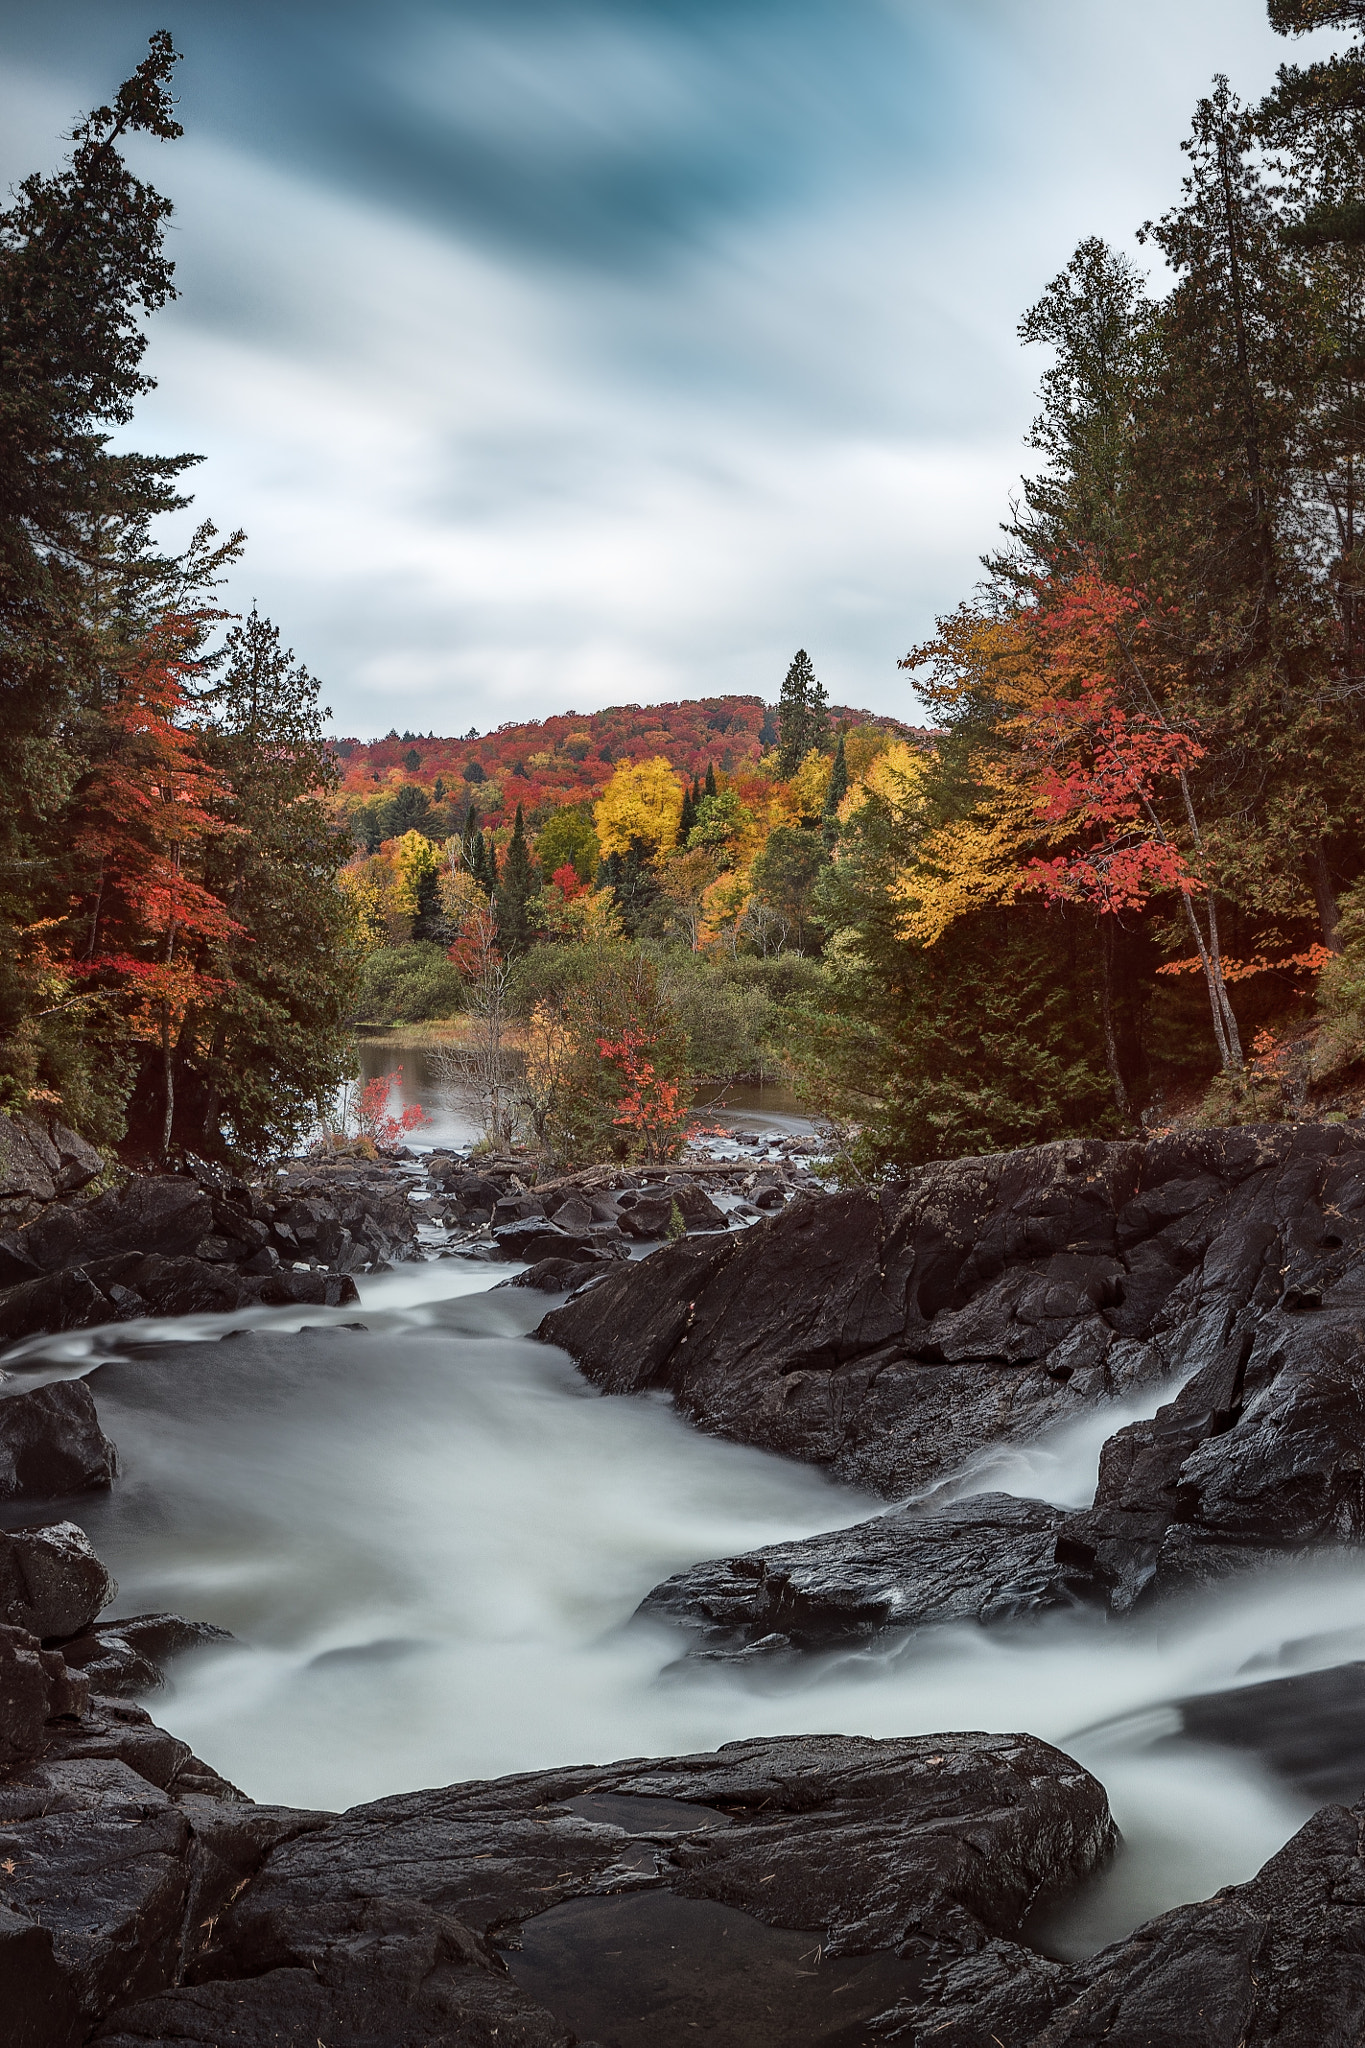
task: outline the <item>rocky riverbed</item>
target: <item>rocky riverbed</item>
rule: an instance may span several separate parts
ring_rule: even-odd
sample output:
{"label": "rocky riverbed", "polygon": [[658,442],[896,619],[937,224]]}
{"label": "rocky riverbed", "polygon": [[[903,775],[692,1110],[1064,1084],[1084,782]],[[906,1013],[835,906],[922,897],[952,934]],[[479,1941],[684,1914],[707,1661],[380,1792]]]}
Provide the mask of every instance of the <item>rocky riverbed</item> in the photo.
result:
{"label": "rocky riverbed", "polygon": [[[322,1286],[310,1302],[246,1294],[218,1316],[199,1299],[181,1327],[130,1308],[63,1337],[19,1329],[0,1408],[0,2004],[16,2042],[557,2043],[948,2043],[948,2048],[1347,2043],[1364,2031],[1365,1607],[1359,1572],[1365,1133],[1341,1125],[1235,1133],[1139,1146],[1066,1146],[922,1170],[883,1195],[822,1195],[790,1164],[723,1175],[587,1175],[535,1187],[516,1161],[303,1162],[265,1188],[156,1175],[214,1226],[178,1249],[105,1251]],[[331,1567],[371,1641],[309,1649],[309,1686],[353,1681],[335,1711],[400,1768],[416,1715],[440,1713],[447,1754],[528,1627],[493,1559],[525,1547],[529,1504],[551,1487],[543,1546],[581,1605],[594,1569],[605,1691],[585,1716],[578,1665],[542,1666],[541,1702],[483,1746],[539,1766],[325,1811],[285,1790],[272,1755],[330,1740],[323,1692],[277,1689],[282,1649],[235,1647],[223,1633],[304,1636]],[[1113,1899],[1143,1827],[1130,1765],[1137,1751],[1224,1787],[1224,1831],[1278,1783],[1268,1862],[1210,1900],[1114,1921]],[[49,1131],[56,1168],[5,1237],[45,1268],[13,1280],[0,1306],[97,1264],[68,1219],[85,1208]],[[707,1553],[669,1493],[664,1451],[731,1501],[766,1502],[771,1534]],[[488,1605],[490,1651],[433,1664],[423,1606],[451,1572],[457,1598]],[[647,1539],[630,1570],[587,1560],[566,1503],[600,1533],[636,1484]],[[481,1533],[520,1466],[531,1474],[500,1535],[445,1548],[431,1508],[452,1486]],[[224,1597],[246,1566],[224,1533],[244,1505],[259,1520],[260,1594]],[[721,1738],[594,1764],[642,1727]],[[130,1235],[175,1204],[145,1192],[122,1208]],[[484,1293],[508,1257],[533,1290]],[[492,1443],[511,1433],[506,1466],[479,1492]],[[379,1618],[405,1612],[420,1633],[382,1639]],[[226,1226],[249,1218],[269,1234],[252,1249]],[[281,1322],[301,1304],[320,1326],[291,1333]],[[205,1236],[244,1248],[215,1260]]]}

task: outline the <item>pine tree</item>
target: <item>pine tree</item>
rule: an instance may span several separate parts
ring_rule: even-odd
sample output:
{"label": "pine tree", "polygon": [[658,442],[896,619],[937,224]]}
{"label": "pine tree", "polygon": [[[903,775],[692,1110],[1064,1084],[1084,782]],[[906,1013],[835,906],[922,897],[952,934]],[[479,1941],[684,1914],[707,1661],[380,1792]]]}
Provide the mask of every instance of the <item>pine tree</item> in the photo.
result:
{"label": "pine tree", "polygon": [[689,835],[696,822],[697,808],[696,783],[695,778],[692,787],[684,789],[683,802],[679,823],[678,842],[680,846],[686,847]]}
{"label": "pine tree", "polygon": [[507,848],[501,878],[494,893],[499,945],[505,957],[511,958],[527,950],[532,941],[534,926],[530,900],[536,892],[536,879],[525,832],[522,805],[516,807],[513,832]]}
{"label": "pine tree", "polygon": [[822,686],[817,682],[809,655],[801,648],[794,657],[783,683],[778,706],[779,746],[779,772],[785,779],[792,777],[811,747],[819,744],[827,729],[826,696]]}
{"label": "pine tree", "polygon": [[718,793],[717,785],[713,763],[708,762],[703,791],[705,797],[714,798]]}

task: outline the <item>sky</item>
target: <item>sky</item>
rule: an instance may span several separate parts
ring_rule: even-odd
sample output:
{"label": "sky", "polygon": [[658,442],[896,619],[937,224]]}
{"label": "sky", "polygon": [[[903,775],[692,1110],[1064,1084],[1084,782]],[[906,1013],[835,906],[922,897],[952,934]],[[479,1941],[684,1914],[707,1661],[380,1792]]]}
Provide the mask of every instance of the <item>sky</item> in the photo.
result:
{"label": "sky", "polygon": [[972,590],[1022,469],[1041,358],[1017,342],[1017,320],[1088,233],[1136,253],[1133,231],[1176,199],[1191,108],[1219,70],[1249,99],[1267,89],[1279,64],[1333,46],[1329,35],[1286,45],[1255,0],[611,0],[0,0],[0,183],[55,166],[78,113],[110,97],[159,26],[175,35],[183,141],[129,152],[176,206],[170,239],[181,297],[154,320],[147,364],[158,386],[142,405],[129,445],[202,454],[194,515],[250,535],[226,600],[262,606],[322,683],[336,733],[457,732],[572,710],[745,691],[774,701],[794,649],[806,646],[833,701],[915,719],[918,709],[896,659]]}

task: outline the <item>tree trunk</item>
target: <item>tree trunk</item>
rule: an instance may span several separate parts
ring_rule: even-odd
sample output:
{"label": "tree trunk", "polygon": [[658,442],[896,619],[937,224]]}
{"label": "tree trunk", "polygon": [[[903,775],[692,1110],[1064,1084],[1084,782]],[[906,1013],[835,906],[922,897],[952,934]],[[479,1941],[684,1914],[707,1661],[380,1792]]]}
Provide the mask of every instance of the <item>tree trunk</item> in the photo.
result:
{"label": "tree trunk", "polygon": [[1120,1067],[1113,1013],[1112,987],[1114,940],[1112,919],[1102,916],[1100,922],[1101,948],[1101,995],[1107,1066],[1118,1111],[1127,1123],[1132,1121],[1131,1105]]}
{"label": "tree trunk", "polygon": [[1324,943],[1331,952],[1338,953],[1341,949],[1339,932],[1340,916],[1338,903],[1322,841],[1320,836],[1313,844],[1308,857],[1309,872],[1314,892]]}
{"label": "tree trunk", "polygon": [[174,1065],[169,1006],[163,1006],[162,1029],[163,1068],[164,1078],[164,1105],[161,1147],[161,1158],[167,1158],[170,1151],[175,1102],[174,1085]]}

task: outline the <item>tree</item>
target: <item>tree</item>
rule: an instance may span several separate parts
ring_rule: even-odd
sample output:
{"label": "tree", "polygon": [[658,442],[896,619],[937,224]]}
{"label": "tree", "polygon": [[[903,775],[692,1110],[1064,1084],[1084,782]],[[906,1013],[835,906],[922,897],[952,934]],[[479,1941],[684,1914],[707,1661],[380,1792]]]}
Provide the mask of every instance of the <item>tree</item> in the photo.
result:
{"label": "tree", "polygon": [[176,1104],[176,1066],[181,1034],[203,1007],[224,992],[225,981],[205,970],[207,952],[242,935],[242,927],[203,880],[206,843],[239,830],[226,822],[225,784],[198,752],[194,734],[179,722],[186,710],[186,686],[203,621],[171,617],[161,623],[127,666],[103,721],[104,745],[78,788],[81,823],[74,845],[90,876],[88,900],[76,906],[72,971],[118,993],[130,1033],[153,1047],[155,1112],[147,1118],[153,1148],[164,1157],[170,1148]]}
{"label": "tree", "polygon": [[778,706],[779,741],[778,746],[779,772],[785,778],[790,778],[810,749],[824,747],[828,732],[827,695],[823,685],[817,681],[809,655],[801,648],[794,657],[783,683]]}
{"label": "tree", "polygon": [[536,895],[538,886],[526,839],[522,807],[517,805],[513,832],[506,851],[502,873],[494,897],[499,945],[504,955],[510,959],[525,951],[532,942],[535,924],[532,899]]}
{"label": "tree", "polygon": [[554,873],[567,861],[572,865],[579,880],[585,884],[592,880],[600,861],[600,850],[587,807],[573,805],[556,810],[536,838],[536,857],[544,873]]}
{"label": "tree", "polygon": [[183,1143],[211,1155],[230,1148],[257,1158],[300,1144],[320,1103],[339,1088],[353,1061],[349,1022],[357,981],[355,950],[337,877],[347,848],[329,810],[337,779],[316,680],[282,643],[277,628],[255,609],[227,636],[219,678],[200,692],[203,754],[223,779],[223,816],[232,829],[210,847],[206,876],[228,906],[239,933],[212,951],[210,965],[225,980],[225,992],[195,1032],[181,1031],[179,1092]]}
{"label": "tree", "polygon": [[839,809],[848,791],[850,780],[846,752],[846,736],[841,730],[822,806],[821,831],[826,850],[831,852],[838,836]]}
{"label": "tree", "polygon": [[204,598],[241,536],[216,545],[211,527],[201,525],[182,555],[165,555],[149,542],[152,519],[188,503],[176,486],[192,457],[156,458],[110,448],[108,429],[126,424],[150,381],[139,368],[147,340],[145,318],[175,294],[163,243],[170,203],[129,173],[118,149],[125,136],[178,137],[168,82],[176,59],[169,36],[158,32],[133,77],[75,128],[70,163],[55,176],[26,178],[0,221],[0,727],[5,742],[6,802],[0,809],[0,1098],[21,1104],[34,1087],[61,1098],[67,1116],[108,1139],[119,1135],[125,1063],[113,1015],[92,1001],[53,997],[44,938],[81,884],[73,800],[91,758],[105,748],[104,712],[126,694],[128,677],[161,618],[197,619],[200,640],[213,622]]}
{"label": "tree", "polygon": [[665,758],[655,757],[640,763],[621,763],[594,807],[595,832],[604,859],[614,854],[626,859],[633,852],[638,863],[654,862],[676,844],[682,809],[682,783]]}
{"label": "tree", "polygon": [[784,917],[791,925],[798,950],[803,950],[812,937],[811,921],[815,886],[826,858],[820,835],[803,827],[778,826],[771,832],[751,871],[750,880],[754,895]]}

